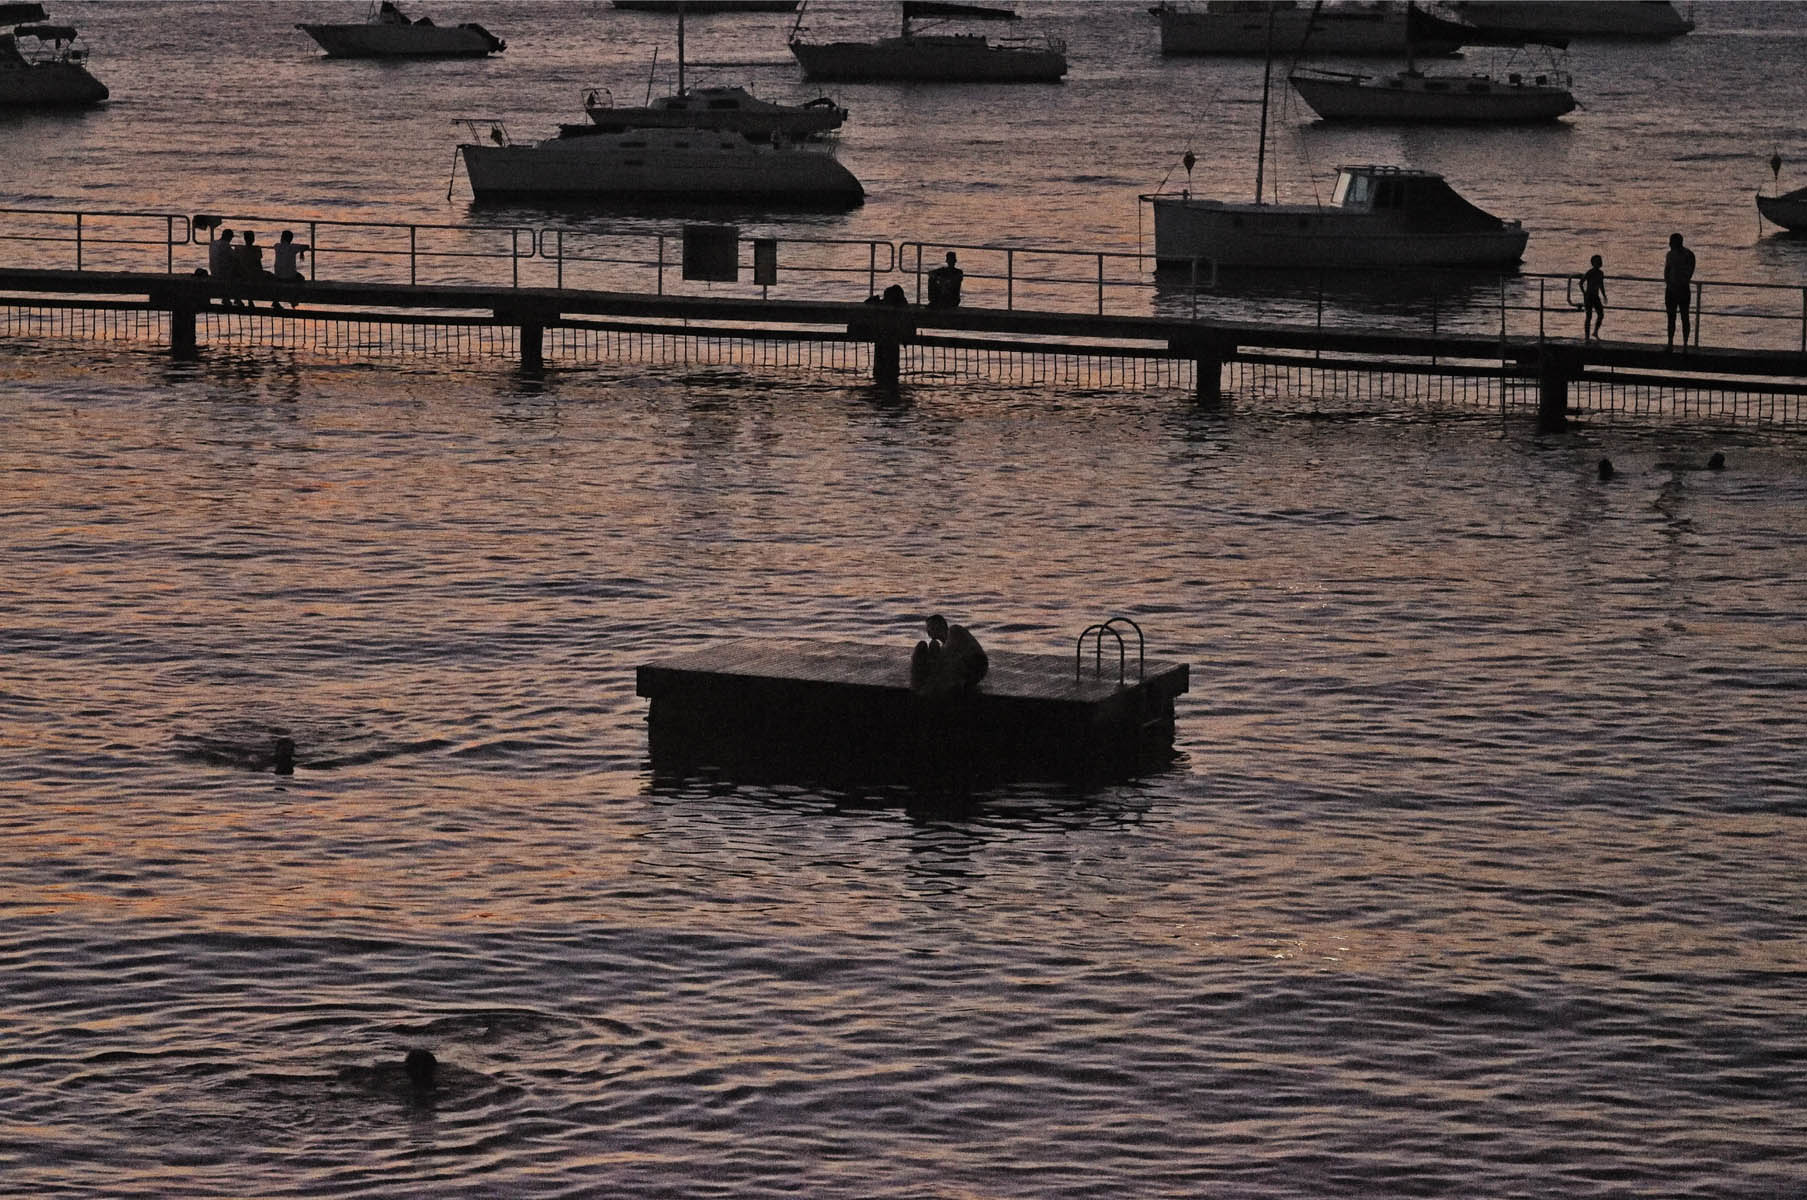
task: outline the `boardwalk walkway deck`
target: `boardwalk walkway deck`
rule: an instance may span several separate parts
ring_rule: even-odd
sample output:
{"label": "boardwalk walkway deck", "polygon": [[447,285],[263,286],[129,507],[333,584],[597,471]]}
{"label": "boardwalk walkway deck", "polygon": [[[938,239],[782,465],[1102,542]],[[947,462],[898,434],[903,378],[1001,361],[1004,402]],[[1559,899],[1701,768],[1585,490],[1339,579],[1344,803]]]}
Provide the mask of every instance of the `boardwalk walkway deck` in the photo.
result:
{"label": "boardwalk walkway deck", "polygon": [[[547,329],[633,329],[666,333],[862,342],[870,344],[873,376],[882,386],[898,385],[901,347],[910,344],[1185,360],[1195,365],[1197,398],[1206,405],[1220,402],[1222,368],[1238,360],[1387,373],[1480,374],[1537,381],[1540,425],[1560,429],[1567,419],[1570,385],[1586,381],[1702,388],[1730,385],[1741,391],[1807,393],[1807,352],[1728,347],[1666,348],[1648,344],[1479,335],[1471,332],[1413,333],[1238,321],[977,308],[935,309],[826,301],[680,296],[561,288],[311,282],[291,286],[284,299],[304,305],[298,310],[259,314],[273,320],[497,325],[518,329],[521,367],[533,373],[545,368],[544,339]],[[0,306],[55,305],[135,308],[169,313],[171,349],[178,356],[198,353],[196,316],[222,309],[219,286],[205,277],[152,273],[0,268]]]}

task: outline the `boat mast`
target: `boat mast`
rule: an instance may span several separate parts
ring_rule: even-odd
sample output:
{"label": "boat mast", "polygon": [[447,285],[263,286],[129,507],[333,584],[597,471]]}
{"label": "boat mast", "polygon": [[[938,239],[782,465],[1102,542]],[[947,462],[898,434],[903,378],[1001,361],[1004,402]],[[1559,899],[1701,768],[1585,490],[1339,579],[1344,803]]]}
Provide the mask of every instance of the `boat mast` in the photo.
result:
{"label": "boat mast", "polygon": [[1257,168],[1255,180],[1255,201],[1258,206],[1262,201],[1265,149],[1270,94],[1275,5],[1269,4],[1268,9],[1268,20],[1261,111],[1259,128]]}

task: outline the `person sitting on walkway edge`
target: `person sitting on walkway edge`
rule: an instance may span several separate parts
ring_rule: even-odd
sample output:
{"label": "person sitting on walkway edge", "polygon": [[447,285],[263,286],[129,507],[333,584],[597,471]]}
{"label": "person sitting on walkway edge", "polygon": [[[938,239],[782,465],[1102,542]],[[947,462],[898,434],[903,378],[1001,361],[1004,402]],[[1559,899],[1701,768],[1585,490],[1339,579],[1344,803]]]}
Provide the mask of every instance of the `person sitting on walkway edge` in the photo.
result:
{"label": "person sitting on walkway edge", "polygon": [[975,636],[964,626],[949,624],[943,616],[935,613],[924,621],[930,639],[917,642],[911,661],[911,689],[918,694],[928,696],[949,696],[973,692],[989,671],[989,658]]}
{"label": "person sitting on walkway edge", "polygon": [[295,305],[294,295],[305,280],[298,267],[298,259],[308,253],[308,246],[295,241],[292,230],[283,230],[274,249],[273,262],[273,275],[277,285],[276,298],[272,300],[272,309],[280,308],[280,296],[288,295],[291,310]]}

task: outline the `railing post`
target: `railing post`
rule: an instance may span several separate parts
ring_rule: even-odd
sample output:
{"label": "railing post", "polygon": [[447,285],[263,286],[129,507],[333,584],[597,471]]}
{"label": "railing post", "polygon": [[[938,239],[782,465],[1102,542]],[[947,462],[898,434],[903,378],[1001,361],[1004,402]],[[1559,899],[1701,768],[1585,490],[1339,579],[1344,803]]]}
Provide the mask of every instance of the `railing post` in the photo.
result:
{"label": "railing post", "polygon": [[1014,310],[1014,249],[1006,250],[1007,264],[1007,310]]}
{"label": "railing post", "polygon": [[173,230],[175,217],[166,215],[166,274],[173,274]]}
{"label": "railing post", "polygon": [[1704,285],[1697,281],[1694,285],[1695,292],[1693,307],[1693,317],[1692,342],[1693,348],[1698,349],[1700,342],[1700,332],[1703,314],[1702,300],[1704,293]]}
{"label": "railing post", "polygon": [[310,282],[317,279],[318,250],[318,221],[309,221],[309,252],[307,256],[309,264],[309,276]]}
{"label": "railing post", "polygon": [[1545,280],[1539,278],[1539,306],[1538,339],[1541,343],[1546,338],[1545,324],[1546,296],[1545,287]]}
{"label": "railing post", "polygon": [[1104,255],[1100,252],[1097,256],[1098,304],[1097,312],[1100,316],[1104,315],[1105,275]]}
{"label": "railing post", "polygon": [[665,235],[661,234],[657,236],[657,271],[656,294],[660,295],[664,294],[663,284],[665,268]]}
{"label": "railing post", "polygon": [[83,214],[78,212],[75,216],[76,270],[80,271],[84,269],[83,252]]}
{"label": "railing post", "polygon": [[876,294],[876,243],[868,241],[869,262],[868,267],[868,285],[866,292],[868,296]]}
{"label": "railing post", "polygon": [[1506,300],[1506,290],[1505,277],[1502,273],[1499,279],[1500,327],[1500,336],[1502,343],[1507,339],[1508,335]]}
{"label": "railing post", "polygon": [[416,233],[416,226],[411,223],[409,227],[410,286],[417,284],[417,275],[416,252],[417,248]]}

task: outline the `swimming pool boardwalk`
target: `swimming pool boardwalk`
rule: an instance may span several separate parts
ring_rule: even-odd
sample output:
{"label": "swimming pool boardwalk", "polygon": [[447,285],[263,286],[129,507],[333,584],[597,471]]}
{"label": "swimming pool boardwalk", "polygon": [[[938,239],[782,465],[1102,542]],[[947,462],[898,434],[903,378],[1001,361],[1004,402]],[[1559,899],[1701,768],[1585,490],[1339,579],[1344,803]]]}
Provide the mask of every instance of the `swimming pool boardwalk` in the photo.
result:
{"label": "swimming pool boardwalk", "polygon": [[[1197,400],[1206,405],[1221,402],[1223,367],[1238,361],[1395,374],[1480,375],[1535,381],[1541,426],[1560,429],[1568,418],[1570,385],[1586,382],[1623,386],[1706,388],[1731,384],[1739,391],[1796,394],[1807,392],[1807,352],[1731,347],[1687,347],[1672,351],[1658,344],[1450,332],[1412,332],[1152,315],[1138,316],[967,307],[944,309],[833,301],[686,296],[561,288],[306,281],[286,286],[280,297],[301,307],[269,312],[267,286],[252,293],[267,302],[254,316],[273,321],[505,326],[518,330],[520,365],[528,373],[545,370],[545,331],[558,328],[778,340],[863,342],[870,345],[873,380],[885,387],[900,383],[900,351],[907,345],[1108,357],[1177,359],[1194,363]],[[192,275],[0,268],[0,305],[138,309],[167,312],[171,352],[184,357],[199,353],[197,317],[203,313],[253,314],[224,305],[216,281]]]}
{"label": "swimming pool boardwalk", "polygon": [[990,670],[975,692],[952,697],[923,697],[910,690],[910,645],[774,639],[727,639],[637,667],[636,694],[649,699],[649,747],[655,764],[700,764],[756,773],[909,780],[926,773],[1028,778],[1122,775],[1162,762],[1173,753],[1175,697],[1189,690],[1186,664],[1125,659],[1117,652],[1050,655],[988,649]]}

